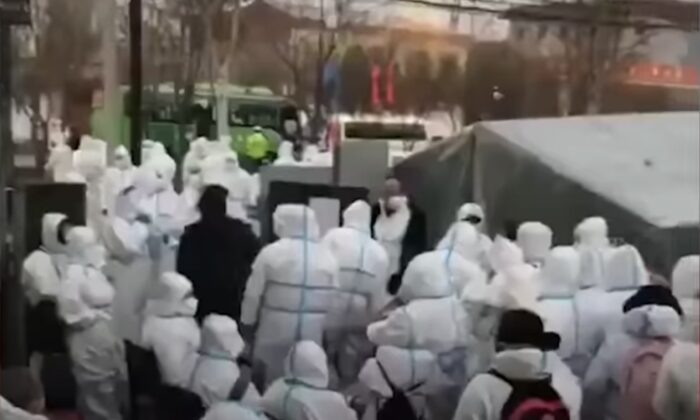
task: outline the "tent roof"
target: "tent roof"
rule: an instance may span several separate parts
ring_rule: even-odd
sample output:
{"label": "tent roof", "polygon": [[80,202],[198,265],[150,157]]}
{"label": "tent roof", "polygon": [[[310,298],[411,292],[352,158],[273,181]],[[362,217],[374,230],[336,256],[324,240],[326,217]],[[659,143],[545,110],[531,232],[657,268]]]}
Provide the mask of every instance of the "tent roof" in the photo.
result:
{"label": "tent roof", "polygon": [[670,112],[664,113],[574,117],[487,122],[477,125],[477,138],[481,141],[491,136],[479,136],[481,129],[489,131],[504,140],[523,149],[557,172],[635,213],[656,226],[667,227],[698,224],[700,216],[700,118],[697,112]]}

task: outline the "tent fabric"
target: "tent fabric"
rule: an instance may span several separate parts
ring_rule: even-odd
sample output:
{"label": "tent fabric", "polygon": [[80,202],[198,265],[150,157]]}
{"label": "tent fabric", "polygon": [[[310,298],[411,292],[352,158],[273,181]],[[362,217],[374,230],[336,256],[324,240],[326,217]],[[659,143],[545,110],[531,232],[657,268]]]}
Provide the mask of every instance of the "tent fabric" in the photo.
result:
{"label": "tent fabric", "polygon": [[492,234],[501,233],[523,221],[536,220],[549,225],[555,233],[554,245],[572,244],[574,227],[585,217],[601,216],[609,220],[611,238],[621,238],[639,248],[648,266],[659,274],[669,274],[675,261],[681,256],[698,252],[700,201],[700,136],[697,113],[685,112],[619,115],[485,122],[476,124],[455,138],[440,143],[407,159],[394,172],[417,203],[428,211],[430,241],[436,241],[453,220],[455,210],[465,201],[475,201],[485,208],[487,230]]}

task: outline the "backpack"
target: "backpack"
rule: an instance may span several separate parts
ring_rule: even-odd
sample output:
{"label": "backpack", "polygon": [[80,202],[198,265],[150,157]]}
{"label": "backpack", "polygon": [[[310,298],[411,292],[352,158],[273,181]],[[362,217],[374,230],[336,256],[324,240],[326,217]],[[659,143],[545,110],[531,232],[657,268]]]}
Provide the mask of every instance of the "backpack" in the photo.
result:
{"label": "backpack", "polygon": [[669,339],[658,339],[645,344],[631,351],[623,366],[622,387],[620,397],[620,419],[625,420],[656,420],[660,418],[655,412],[652,406],[658,375],[664,356],[673,344]]}
{"label": "backpack", "polygon": [[391,382],[382,365],[377,360],[377,365],[384,379],[392,391],[392,395],[381,404],[377,411],[376,420],[422,420],[415,411],[406,393],[411,392],[424,384],[422,382],[414,385],[405,391],[397,387]]}
{"label": "backpack", "polygon": [[570,420],[569,410],[563,403],[560,396],[557,392],[551,385],[551,377],[530,380],[512,379],[505,376],[492,368],[489,373],[511,386],[512,390],[506,402],[501,410],[501,420]]}

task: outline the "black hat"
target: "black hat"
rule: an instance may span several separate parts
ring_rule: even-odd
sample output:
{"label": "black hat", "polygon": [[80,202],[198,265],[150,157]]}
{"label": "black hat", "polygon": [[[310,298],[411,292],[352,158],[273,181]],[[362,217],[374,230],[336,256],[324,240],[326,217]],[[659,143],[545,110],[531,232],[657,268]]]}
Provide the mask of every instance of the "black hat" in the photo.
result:
{"label": "black hat", "polygon": [[503,313],[497,333],[496,340],[498,344],[508,346],[514,345],[529,346],[545,351],[549,351],[558,350],[560,343],[560,337],[557,333],[549,332],[545,332],[542,320],[538,315],[530,311],[521,309],[510,310]]}
{"label": "black hat", "polygon": [[659,285],[647,285],[639,288],[636,293],[626,300],[623,306],[623,312],[626,313],[636,308],[648,305],[668,306],[675,310],[680,316],[683,316],[683,311],[677,299],[669,288]]}

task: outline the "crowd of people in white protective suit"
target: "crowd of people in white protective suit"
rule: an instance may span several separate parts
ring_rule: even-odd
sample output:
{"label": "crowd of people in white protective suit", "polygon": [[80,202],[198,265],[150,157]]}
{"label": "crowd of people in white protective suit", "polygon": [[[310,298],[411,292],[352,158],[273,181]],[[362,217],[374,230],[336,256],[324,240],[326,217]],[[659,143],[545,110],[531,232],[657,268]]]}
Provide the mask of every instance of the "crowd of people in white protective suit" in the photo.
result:
{"label": "crowd of people in white protective suit", "polygon": [[[31,308],[50,302],[62,326],[77,388],[79,413],[86,420],[145,418],[141,395],[133,391],[153,379],[129,366],[137,349],[153,356],[157,380],[145,393],[155,401],[155,418],[172,419],[382,420],[391,419],[477,420],[520,419],[692,420],[698,418],[699,373],[699,255],[679,259],[668,285],[652,284],[641,255],[633,245],[612,246],[605,219],[591,216],[574,228],[575,244],[553,247],[553,230],[538,221],[520,224],[516,240],[486,236],[484,212],[478,204],[467,203],[456,211],[456,218],[436,247],[413,258],[403,272],[396,295],[387,293],[387,282],[397,271],[398,247],[410,221],[409,199],[381,199],[379,217],[373,222],[371,204],[358,200],[343,210],[343,225],[321,235],[314,210],[301,204],[282,204],[273,211],[273,230],[279,239],[255,251],[241,297],[240,314],[199,313],[192,280],[176,272],[176,261],[182,233],[217,208],[222,218],[246,219],[245,207],[257,196],[250,176],[238,167],[236,156],[223,142],[196,140],[183,162],[183,191],[178,194],[172,186],[177,166],[159,143],[143,142],[143,165],[133,168],[126,148],[114,151],[114,165],[107,169],[100,142],[86,138],[77,153],[57,145],[50,162],[56,182],[86,182],[88,226],[73,226],[63,214],[45,214],[42,224],[43,246],[27,257],[23,269],[23,284]],[[35,419],[28,404],[2,399],[2,419]],[[47,357],[32,357],[32,371],[39,372]],[[213,205],[205,210],[204,195]]]}

